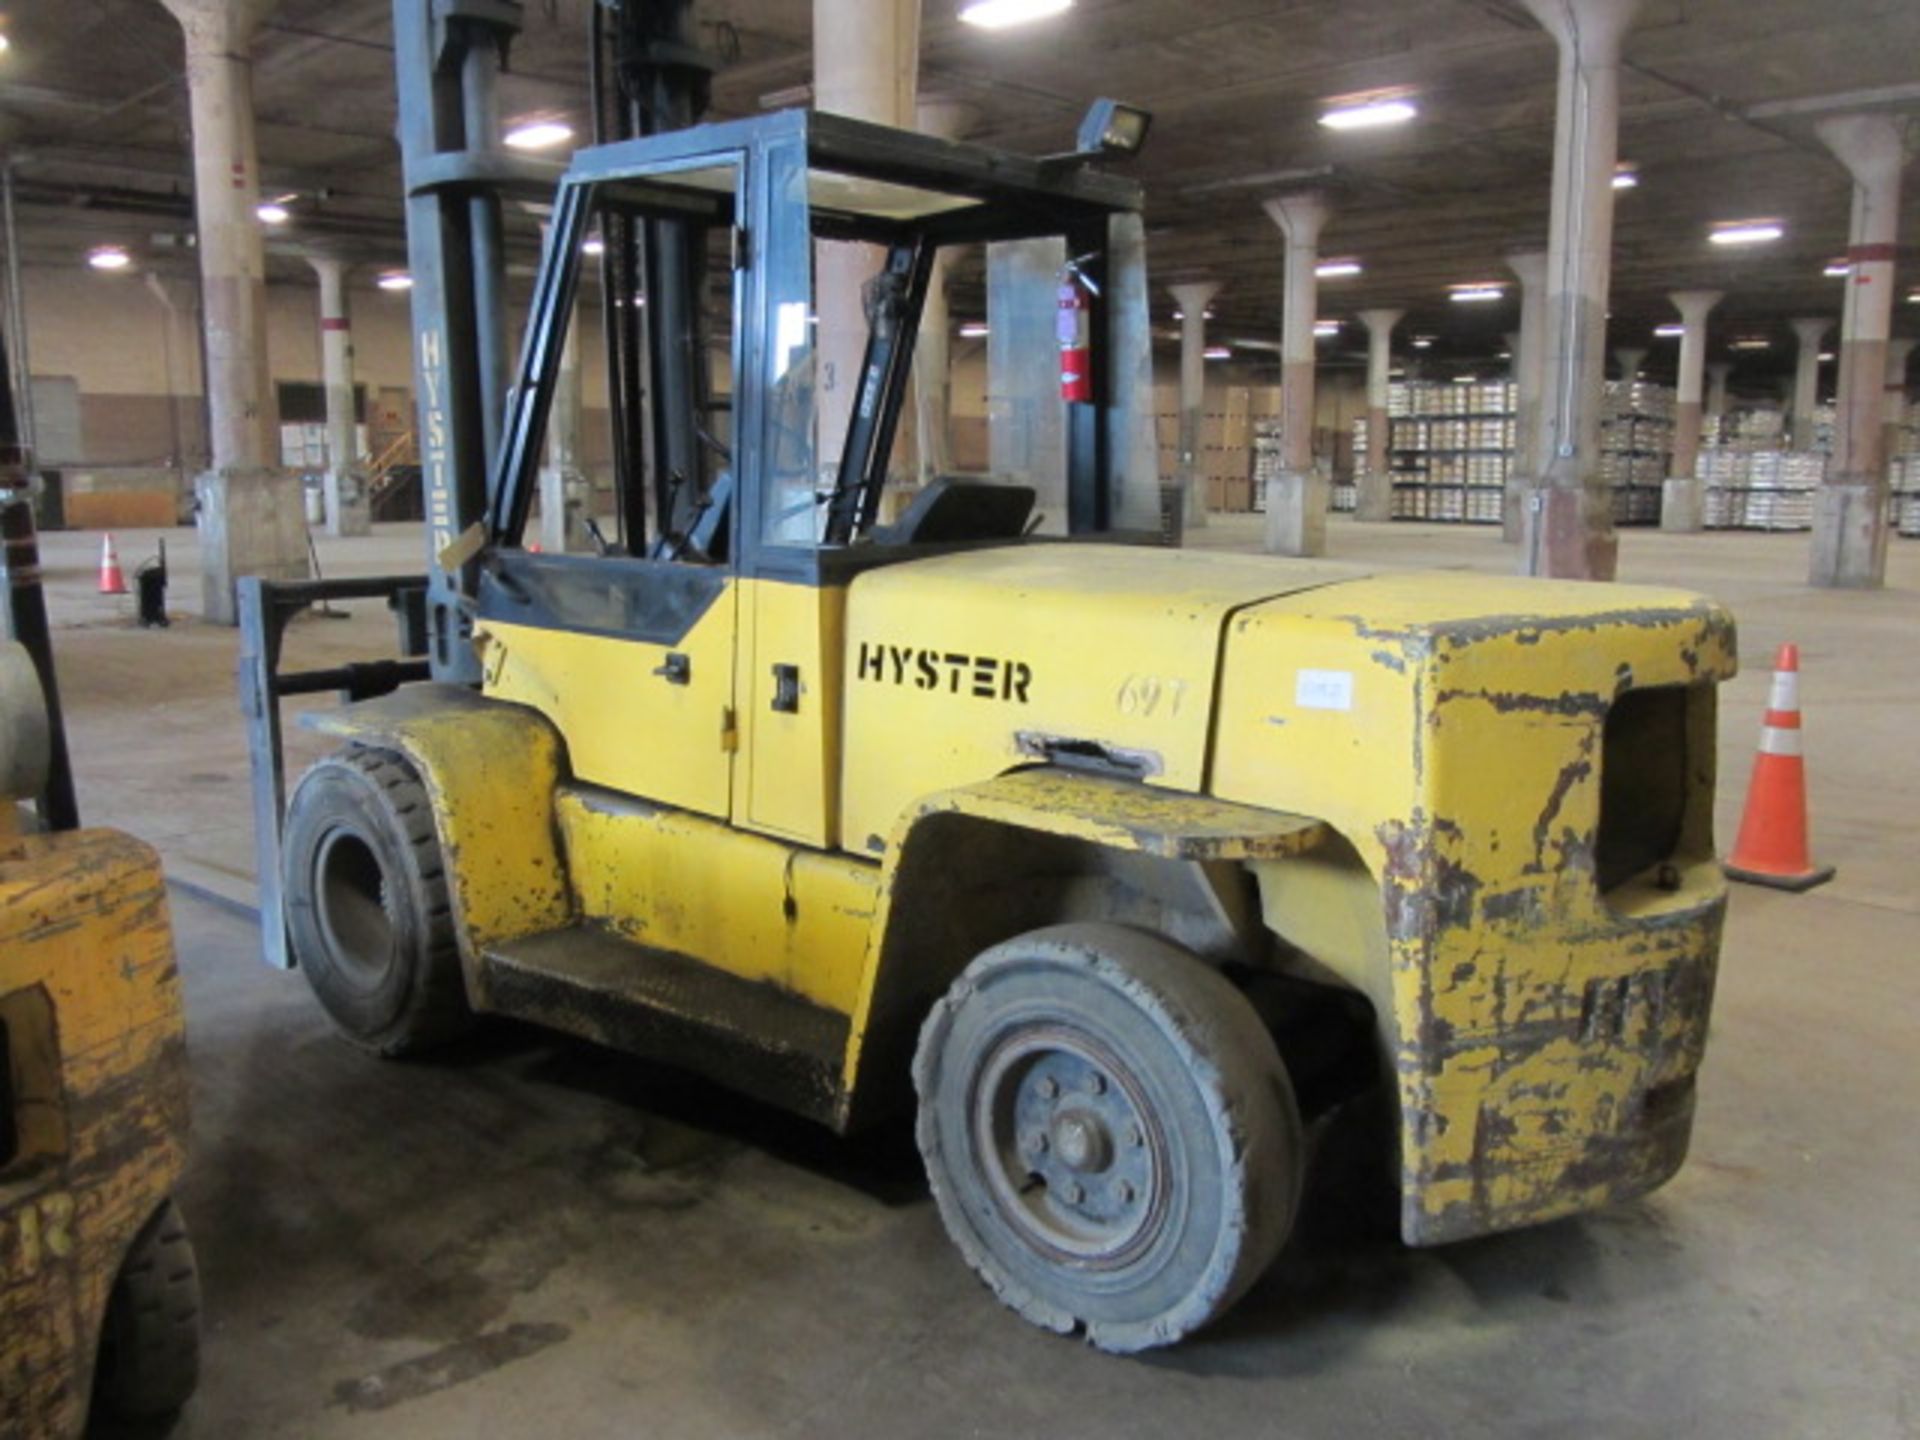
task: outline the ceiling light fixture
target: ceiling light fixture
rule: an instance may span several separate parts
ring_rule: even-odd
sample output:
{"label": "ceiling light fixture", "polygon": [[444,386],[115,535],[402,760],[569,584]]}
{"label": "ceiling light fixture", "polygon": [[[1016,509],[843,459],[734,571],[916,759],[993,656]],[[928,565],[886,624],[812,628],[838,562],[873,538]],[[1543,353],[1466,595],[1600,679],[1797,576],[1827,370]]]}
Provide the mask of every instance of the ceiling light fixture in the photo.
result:
{"label": "ceiling light fixture", "polygon": [[1337,335],[1342,328],[1341,321],[1330,319],[1326,320],[1317,320],[1312,329],[1316,337],[1325,338]]}
{"label": "ceiling light fixture", "polygon": [[283,225],[291,219],[291,212],[285,205],[272,201],[259,204],[256,208],[256,216],[263,223],[270,225]]}
{"label": "ceiling light fixture", "polygon": [[598,234],[587,236],[583,243],[582,250],[585,255],[592,256],[599,256],[603,254],[605,249],[604,241]]}
{"label": "ceiling light fixture", "polygon": [[1666,339],[1683,337],[1685,332],[1685,325],[1677,323],[1671,323],[1656,326],[1652,333],[1657,338]]}
{"label": "ceiling light fixture", "polygon": [[1378,96],[1367,99],[1336,100],[1329,103],[1334,107],[1322,114],[1319,123],[1324,127],[1341,131],[1378,128],[1403,124],[1417,117],[1418,108],[1403,96]]}
{"label": "ceiling light fixture", "polygon": [[1477,383],[1477,376],[1470,374],[1453,376],[1453,383],[1458,384],[1470,384]]}
{"label": "ceiling light fixture", "polygon": [[1722,246],[1740,246],[1769,243],[1781,239],[1785,231],[1778,222],[1767,220],[1729,222],[1715,227],[1708,236],[1710,243]]}
{"label": "ceiling light fixture", "polygon": [[4,54],[11,49],[11,42],[4,31],[0,31],[0,54]]}
{"label": "ceiling light fixture", "polygon": [[1731,341],[1729,348],[1734,350],[1747,351],[1765,350],[1771,348],[1771,340],[1763,337],[1749,337]]}
{"label": "ceiling light fixture", "polygon": [[390,270],[379,275],[376,281],[377,287],[385,291],[396,292],[409,290],[413,283],[411,275],[403,270]]}
{"label": "ceiling light fixture", "polygon": [[570,124],[549,118],[528,120],[517,123],[504,134],[504,143],[510,148],[525,151],[534,151],[550,149],[572,140],[574,131]]}
{"label": "ceiling light fixture", "polygon": [[1450,292],[1450,300],[1459,303],[1474,303],[1498,301],[1504,299],[1505,289],[1501,284],[1486,282],[1478,282],[1452,286]]}
{"label": "ceiling light fixture", "polygon": [[1219,361],[1231,359],[1233,355],[1232,348],[1225,346],[1212,346],[1207,348],[1202,352],[1205,359],[1211,361]]}
{"label": "ceiling light fixture", "polygon": [[1851,264],[1844,259],[1837,259],[1828,263],[1823,270],[1824,277],[1833,278],[1845,278],[1851,274]]}
{"label": "ceiling light fixture", "polygon": [[1413,348],[1420,349],[1426,349],[1431,348],[1434,342],[1432,337],[1421,336],[1413,338],[1410,342]]}
{"label": "ceiling light fixture", "polygon": [[964,322],[959,326],[958,333],[962,338],[975,339],[985,338],[989,333],[989,325],[985,322],[971,321]]}
{"label": "ceiling light fixture", "polygon": [[1824,351],[1817,354],[1817,361],[1822,363],[1831,362],[1836,358],[1834,352],[1828,351]]}
{"label": "ceiling light fixture", "polygon": [[1058,15],[1071,8],[1075,0],[972,0],[962,6],[959,17],[962,22],[990,30],[1009,28]]}
{"label": "ceiling light fixture", "polygon": [[1349,278],[1363,274],[1363,267],[1357,260],[1348,258],[1324,260],[1316,265],[1315,274],[1317,278],[1324,279]]}
{"label": "ceiling light fixture", "polygon": [[1611,181],[1612,188],[1616,190],[1626,190],[1636,188],[1640,182],[1636,169],[1629,165],[1623,164],[1617,167]]}
{"label": "ceiling light fixture", "polygon": [[121,246],[104,245],[93,248],[88,255],[88,263],[92,268],[103,271],[119,271],[127,268],[132,264],[130,254]]}

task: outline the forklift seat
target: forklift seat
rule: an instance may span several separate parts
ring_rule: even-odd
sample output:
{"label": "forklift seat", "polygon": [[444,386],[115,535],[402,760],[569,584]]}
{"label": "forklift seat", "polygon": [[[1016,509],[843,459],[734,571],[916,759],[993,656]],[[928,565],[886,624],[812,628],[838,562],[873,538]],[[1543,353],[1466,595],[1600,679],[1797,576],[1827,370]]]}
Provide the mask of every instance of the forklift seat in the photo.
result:
{"label": "forklift seat", "polygon": [[873,541],[886,545],[948,543],[976,540],[1017,539],[1024,533],[1037,499],[1034,488],[942,475],[921,491],[909,504],[895,524],[874,528]]}

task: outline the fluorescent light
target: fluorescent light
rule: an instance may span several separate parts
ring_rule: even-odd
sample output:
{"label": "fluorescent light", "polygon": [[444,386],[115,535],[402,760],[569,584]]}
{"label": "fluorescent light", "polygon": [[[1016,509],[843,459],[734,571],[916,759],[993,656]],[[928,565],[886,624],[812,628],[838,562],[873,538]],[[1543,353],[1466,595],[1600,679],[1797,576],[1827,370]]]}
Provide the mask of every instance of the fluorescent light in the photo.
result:
{"label": "fluorescent light", "polygon": [[291,217],[291,212],[286,206],[277,202],[263,202],[256,207],[256,216],[262,222],[269,225],[279,225],[287,223]]}
{"label": "fluorescent light", "polygon": [[1430,348],[1434,344],[1432,337],[1415,337],[1410,342],[1413,348],[1420,349],[1425,349]]}
{"label": "fluorescent light", "polygon": [[1851,264],[1843,258],[1829,262],[1824,268],[1823,275],[1829,278],[1845,278],[1851,274]]}
{"label": "fluorescent light", "polygon": [[1364,267],[1355,259],[1333,259],[1320,262],[1316,267],[1315,273],[1317,278],[1324,279],[1350,278],[1361,274]]}
{"label": "fluorescent light", "polygon": [[604,253],[605,248],[603,239],[598,235],[589,235],[583,243],[582,248],[583,253],[589,256],[598,256]]}
{"label": "fluorescent light", "polygon": [[971,0],[961,8],[959,19],[965,23],[989,30],[1008,28],[1050,17],[1062,13],[1071,7],[1075,0]]}
{"label": "fluorescent light", "polygon": [[1771,341],[1763,337],[1749,337],[1731,341],[1729,348],[1734,350],[1749,351],[1765,350],[1771,348]]}
{"label": "fluorescent light", "polygon": [[131,257],[125,249],[119,246],[105,245],[94,248],[88,255],[88,263],[93,268],[104,271],[116,271],[128,268],[131,263]]}
{"label": "fluorescent light", "polygon": [[962,322],[957,333],[963,338],[975,339],[984,338],[990,333],[988,323],[976,321]]}
{"label": "fluorescent light", "polygon": [[383,290],[394,292],[409,290],[413,283],[410,274],[404,271],[392,270],[380,274],[376,281],[377,287]]}
{"label": "fluorescent light", "polygon": [[1775,221],[1750,221],[1722,225],[1711,231],[1708,238],[1711,243],[1724,246],[1738,246],[1767,243],[1781,239],[1785,233],[1783,227]]}
{"label": "fluorescent light", "polygon": [[1504,286],[1495,283],[1472,283],[1453,286],[1450,291],[1450,299],[1455,302],[1467,303],[1492,302],[1502,300],[1505,294]]}
{"label": "fluorescent light", "polygon": [[1625,190],[1636,188],[1639,183],[1637,171],[1629,166],[1623,165],[1616,169],[1611,181],[1612,188],[1616,190]]}
{"label": "fluorescent light", "polygon": [[1670,323],[1657,326],[1653,331],[1653,335],[1657,338],[1678,338],[1685,335],[1685,325],[1677,323]]}
{"label": "fluorescent light", "polygon": [[1324,338],[1333,336],[1338,334],[1342,327],[1339,320],[1318,320],[1314,323],[1313,332],[1316,337]]}
{"label": "fluorescent light", "polygon": [[510,148],[529,151],[548,149],[564,144],[573,138],[574,132],[571,126],[562,121],[545,119],[521,122],[507,131],[503,142]]}
{"label": "fluorescent light", "polygon": [[1834,352],[1828,351],[1824,351],[1817,354],[1817,361],[1822,363],[1827,362],[1831,362],[1836,358]]}
{"label": "fluorescent light", "polygon": [[[1184,311],[1177,307],[1172,313],[1172,318],[1177,321],[1183,321],[1185,317]],[[1214,311],[1210,306],[1203,311],[1203,320],[1210,320],[1216,317]]]}
{"label": "fluorescent light", "polygon": [[1409,100],[1402,98],[1383,98],[1353,104],[1337,105],[1320,116],[1320,124],[1337,131],[1376,128],[1406,123],[1417,116],[1418,110]]}
{"label": "fluorescent light", "polygon": [[1477,376],[1469,374],[1467,375],[1460,375],[1453,377],[1453,383],[1458,384],[1470,384],[1477,383]]}
{"label": "fluorescent light", "polygon": [[1206,360],[1213,361],[1232,359],[1233,351],[1228,346],[1210,346],[1203,351],[1203,355]]}
{"label": "fluorescent light", "polygon": [[11,49],[11,41],[3,31],[0,31],[0,54],[4,54]]}

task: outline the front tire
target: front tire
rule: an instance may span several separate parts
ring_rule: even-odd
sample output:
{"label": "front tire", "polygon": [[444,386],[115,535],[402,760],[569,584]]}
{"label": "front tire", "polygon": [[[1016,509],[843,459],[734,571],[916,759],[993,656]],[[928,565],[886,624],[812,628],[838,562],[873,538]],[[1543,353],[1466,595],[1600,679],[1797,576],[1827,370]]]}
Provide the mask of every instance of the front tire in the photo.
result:
{"label": "front tire", "polygon": [[444,863],[427,790],[410,762],[395,752],[356,746],[320,760],[303,775],[287,807],[283,856],[286,915],[293,957],[338,1030],[359,1045],[388,1057],[415,1052],[457,1037],[472,1024],[454,932]]}
{"label": "front tire", "polygon": [[124,1422],[160,1419],[177,1413],[192,1395],[198,1381],[200,1292],[195,1254],[178,1208],[169,1200],[163,1203],[136,1237],[116,1277],[103,1321],[93,1386],[93,1410]]}
{"label": "front tire", "polygon": [[935,1006],[923,1029],[913,1070],[920,1101],[917,1136],[943,1222],[965,1259],[1005,1303],[1036,1324],[1063,1333],[1079,1331],[1102,1350],[1131,1352],[1177,1342],[1229,1308],[1273,1261],[1291,1229],[1301,1186],[1303,1145],[1297,1104],[1274,1043],[1245,997],[1190,952],[1152,935],[1110,924],[1076,924],[1030,932],[982,953]]}

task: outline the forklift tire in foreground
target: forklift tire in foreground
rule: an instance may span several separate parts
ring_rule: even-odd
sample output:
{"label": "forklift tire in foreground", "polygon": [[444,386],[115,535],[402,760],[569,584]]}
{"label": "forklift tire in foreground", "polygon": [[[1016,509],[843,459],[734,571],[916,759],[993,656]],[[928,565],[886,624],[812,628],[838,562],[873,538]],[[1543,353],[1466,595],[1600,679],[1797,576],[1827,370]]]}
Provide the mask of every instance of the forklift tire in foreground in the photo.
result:
{"label": "forklift tire in foreground", "polygon": [[360,1046],[388,1057],[417,1052],[455,1038],[472,1025],[450,912],[444,861],[427,792],[414,768],[397,753],[368,747],[350,747],[318,761],[304,774],[287,805],[285,868],[286,917],[293,951],[318,1000],[343,1034]]}
{"label": "forklift tire in foreground", "polygon": [[178,1207],[170,1200],[161,1205],[133,1243],[115,1279],[103,1322],[94,1383],[93,1411],[125,1421],[155,1420],[176,1414],[192,1395],[198,1382],[200,1353],[200,1285],[192,1243]]}
{"label": "forklift tire in foreground", "polygon": [[1268,1268],[1291,1231],[1302,1183],[1304,1144],[1293,1088],[1271,1037],[1245,996],[1196,956],[1154,935],[1113,924],[1085,923],[1041,929],[993,947],[973,962],[933,1010],[922,1031],[913,1071],[920,1102],[917,1137],[945,1226],[967,1261],[1005,1303],[1032,1322],[1061,1333],[1080,1332],[1101,1349],[1129,1353],[1178,1341],[1231,1306]]}

